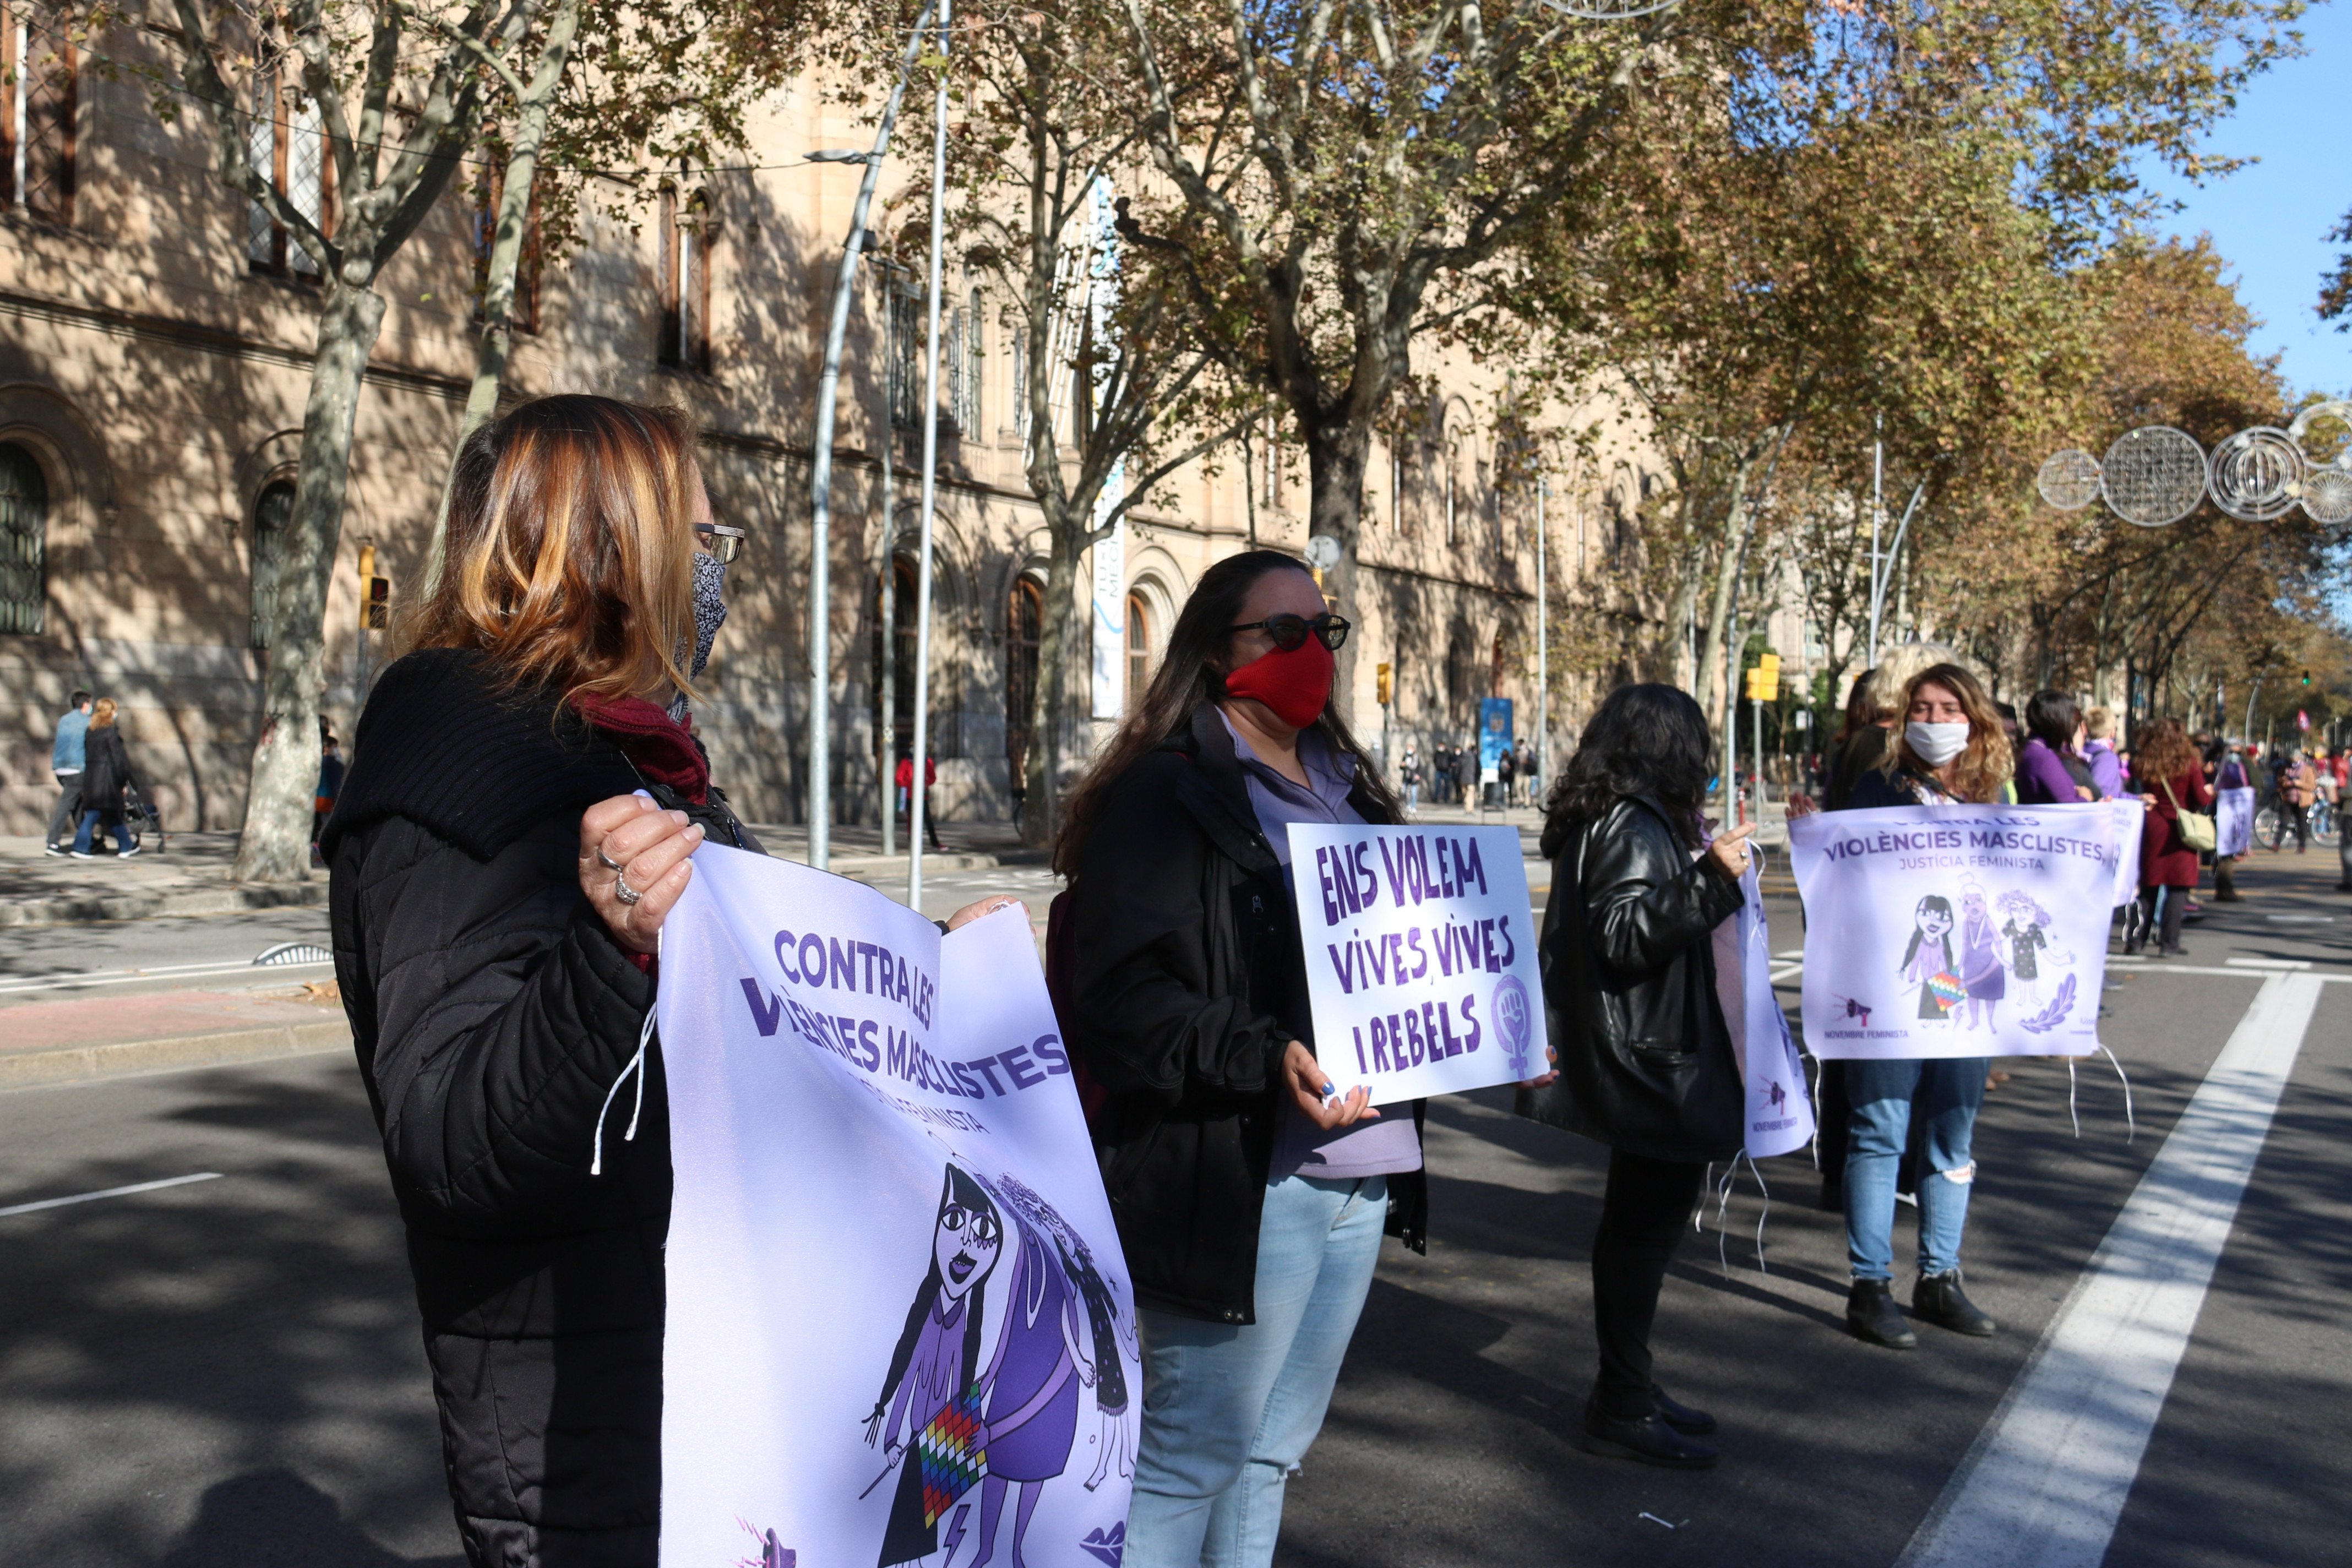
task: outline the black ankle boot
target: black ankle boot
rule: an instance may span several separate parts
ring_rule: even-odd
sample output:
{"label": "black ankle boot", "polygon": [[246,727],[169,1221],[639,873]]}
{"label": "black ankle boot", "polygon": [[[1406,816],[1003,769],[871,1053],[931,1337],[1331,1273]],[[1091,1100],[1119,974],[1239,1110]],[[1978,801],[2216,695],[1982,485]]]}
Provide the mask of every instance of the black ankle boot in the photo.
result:
{"label": "black ankle boot", "polygon": [[1920,1276],[1915,1284],[1911,1312],[1916,1318],[1971,1337],[1990,1337],[1997,1332],[1996,1321],[1969,1300],[1962,1289],[1958,1268],[1943,1274]]}
{"label": "black ankle boot", "polygon": [[1654,1414],[1635,1421],[1618,1420],[1606,1415],[1596,1394],[1589,1398],[1584,1414],[1581,1447],[1594,1455],[1628,1459],[1664,1468],[1698,1469],[1715,1467],[1718,1451],[1675,1430],[1661,1415]]}
{"label": "black ankle boot", "polygon": [[1917,1338],[1894,1300],[1889,1280],[1855,1279],[1852,1284],[1847,1309],[1847,1321],[1850,1331],[1860,1340],[1888,1348],[1909,1350],[1916,1347]]}
{"label": "black ankle boot", "polygon": [[1660,1418],[1675,1430],[1686,1436],[1704,1436],[1716,1433],[1718,1424],[1710,1414],[1684,1405],[1669,1397],[1661,1386],[1654,1384],[1652,1387],[1653,1403]]}

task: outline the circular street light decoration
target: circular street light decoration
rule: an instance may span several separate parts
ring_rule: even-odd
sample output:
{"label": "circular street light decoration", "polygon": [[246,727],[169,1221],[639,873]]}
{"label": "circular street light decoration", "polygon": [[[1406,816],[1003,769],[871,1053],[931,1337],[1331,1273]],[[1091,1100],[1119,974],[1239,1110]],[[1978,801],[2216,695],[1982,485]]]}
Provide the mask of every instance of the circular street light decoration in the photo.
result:
{"label": "circular street light decoration", "polygon": [[2301,502],[2307,517],[2313,521],[2331,527],[2352,523],[2352,469],[2330,467],[2310,470],[2305,479]]}
{"label": "circular street light decoration", "polygon": [[2296,443],[2307,466],[2315,470],[2328,465],[2329,459],[2322,457],[2308,444],[2315,424],[2321,419],[2328,419],[2344,429],[2338,437],[2338,449],[2334,453],[2332,467],[2352,471],[2352,442],[2344,439],[2345,434],[2352,434],[2352,401],[2328,400],[2309,405],[2298,412],[2287,428],[2286,434]]}
{"label": "circular street light decoration", "polygon": [[2102,493],[2109,508],[2126,521],[2147,528],[2167,526],[2192,513],[2206,495],[2207,466],[2203,449],[2185,432],[2168,426],[2143,426],[2126,433],[2108,450],[2101,465]]}
{"label": "circular street light decoration", "polygon": [[2210,461],[2210,486],[2216,505],[2229,516],[2242,521],[2266,522],[2287,515],[2302,494],[2305,460],[2299,445],[2285,430],[2259,426],[2230,436],[2216,447]]}
{"label": "circular street light decoration", "polygon": [[1668,8],[1680,0],[1541,0],[1549,8],[1566,15],[1584,19],[1600,20],[1614,20],[1638,17]]}
{"label": "circular street light decoration", "polygon": [[2098,499],[2101,493],[2101,468],[2098,460],[2081,449],[2070,448],[2056,453],[2041,465],[2036,482],[2041,498],[2053,509],[2070,511],[2081,510]]}

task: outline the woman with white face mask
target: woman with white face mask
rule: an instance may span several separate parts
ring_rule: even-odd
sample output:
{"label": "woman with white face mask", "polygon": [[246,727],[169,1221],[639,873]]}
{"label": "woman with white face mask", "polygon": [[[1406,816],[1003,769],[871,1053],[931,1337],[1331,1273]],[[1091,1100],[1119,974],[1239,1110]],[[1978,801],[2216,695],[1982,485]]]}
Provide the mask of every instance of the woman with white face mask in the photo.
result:
{"label": "woman with white face mask", "polygon": [[[1958,1257],[1975,1167],[1971,1152],[1973,1124],[1983,1097],[1990,1060],[1973,1058],[1851,1060],[1843,1068],[1852,1110],[1843,1187],[1852,1280],[1846,1321],[1856,1338],[1892,1349],[1916,1349],[1917,1338],[1893,1299],[1892,1279],[1896,1171],[1915,1116],[1924,1122],[1926,1149],[1917,1183],[1919,1243],[1911,1315],[1967,1335],[1990,1335],[1997,1326],[1962,1291]],[[1942,663],[1916,674],[1906,689],[1903,727],[1880,764],[1855,781],[1849,810],[1997,801],[2013,769],[2011,749],[1996,710],[1976,678],[1958,664]]]}

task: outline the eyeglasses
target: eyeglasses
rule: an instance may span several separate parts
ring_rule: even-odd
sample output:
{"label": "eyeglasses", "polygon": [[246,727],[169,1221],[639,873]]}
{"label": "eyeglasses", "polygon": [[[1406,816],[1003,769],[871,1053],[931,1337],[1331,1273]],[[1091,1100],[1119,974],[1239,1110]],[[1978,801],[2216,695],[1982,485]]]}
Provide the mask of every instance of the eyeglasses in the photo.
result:
{"label": "eyeglasses", "polygon": [[1258,622],[1237,625],[1229,629],[1234,632],[1255,629],[1265,631],[1278,650],[1288,652],[1300,647],[1310,632],[1329,650],[1337,651],[1345,642],[1353,626],[1349,621],[1333,613],[1327,612],[1311,619],[1293,614],[1277,614]]}
{"label": "eyeglasses", "polygon": [[713,557],[722,565],[730,563],[738,558],[749,536],[748,530],[739,527],[711,523],[698,523],[693,525],[693,531]]}

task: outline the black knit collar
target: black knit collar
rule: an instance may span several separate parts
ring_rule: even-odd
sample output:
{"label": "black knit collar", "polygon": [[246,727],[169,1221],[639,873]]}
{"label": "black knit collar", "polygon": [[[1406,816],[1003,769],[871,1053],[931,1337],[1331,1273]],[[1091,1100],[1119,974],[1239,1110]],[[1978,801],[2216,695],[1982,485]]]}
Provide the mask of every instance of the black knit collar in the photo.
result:
{"label": "black knit collar", "polygon": [[466,650],[435,649],[410,654],[387,668],[375,684],[357,728],[349,772],[320,843],[330,858],[342,835],[397,816],[415,822],[480,859],[488,860],[541,821],[640,787],[639,780],[619,748],[542,689],[506,689],[480,655]]}

